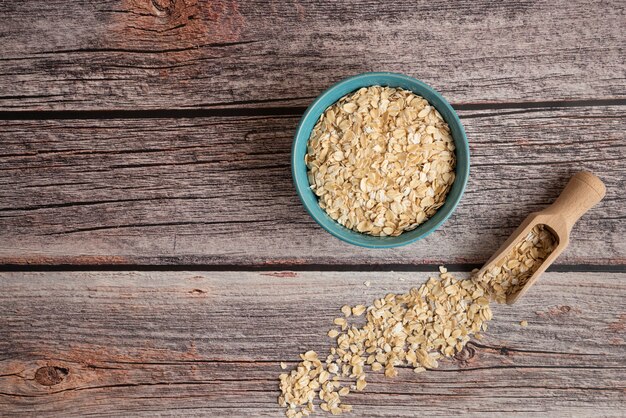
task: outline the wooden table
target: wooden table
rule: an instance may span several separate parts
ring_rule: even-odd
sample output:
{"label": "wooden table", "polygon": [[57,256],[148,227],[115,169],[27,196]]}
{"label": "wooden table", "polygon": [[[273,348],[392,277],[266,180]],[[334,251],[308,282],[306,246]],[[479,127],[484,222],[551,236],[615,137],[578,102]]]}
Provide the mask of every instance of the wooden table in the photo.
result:
{"label": "wooden table", "polygon": [[[462,276],[485,261],[527,213],[551,203],[572,173],[585,168],[599,175],[607,185],[607,197],[575,226],[570,247],[517,306],[497,306],[489,333],[437,369],[418,376],[404,368],[394,380],[374,373],[365,392],[348,395],[355,416],[388,417],[428,415],[523,416],[623,416],[626,405],[626,197],[626,124],[625,3],[620,1],[393,1],[267,1],[121,0],[74,2],[25,0],[0,3],[0,416],[62,416],[105,415],[282,416],[277,406],[279,361],[295,364],[301,351],[328,349],[325,332],[343,304],[366,303],[386,293],[404,291],[425,281],[443,263]],[[349,75],[378,70],[401,72],[429,82],[454,104],[466,128],[472,155],[472,175],[459,209],[440,230],[418,243],[391,250],[368,250],[344,244],[321,230],[304,211],[292,186],[289,161],[291,139],[304,108],[329,85]]]}

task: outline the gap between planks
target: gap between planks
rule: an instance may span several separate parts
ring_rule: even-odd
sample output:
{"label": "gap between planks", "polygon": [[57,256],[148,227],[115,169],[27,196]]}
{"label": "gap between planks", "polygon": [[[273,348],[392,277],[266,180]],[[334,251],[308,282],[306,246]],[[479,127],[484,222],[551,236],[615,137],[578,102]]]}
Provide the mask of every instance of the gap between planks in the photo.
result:
{"label": "gap between planks", "polygon": [[[236,106],[247,103],[239,102],[232,103],[218,103],[202,108],[181,109],[121,110],[117,109],[105,110],[77,110],[17,111],[0,111],[0,120],[60,120],[123,119],[165,119],[188,118],[264,116],[296,116],[304,113],[307,107],[295,106],[245,108]],[[519,109],[523,111],[579,107],[626,106],[626,99],[591,99],[587,100],[568,100],[485,103],[452,103],[453,108],[458,111],[470,111]],[[465,115],[460,118],[470,118],[474,115]],[[249,100],[249,105],[256,102]]]}
{"label": "gap between planks", "polygon": [[[416,272],[416,273],[437,271],[439,266],[443,264],[451,271],[469,272],[480,268],[483,264],[471,263],[399,264],[395,263],[387,264],[321,264],[317,263],[297,264],[171,264],[88,264],[69,263],[65,264],[0,264],[0,272],[83,272],[96,271],[119,272],[123,271],[160,272],[200,271],[217,272],[270,272],[277,275],[288,275],[293,272]],[[556,264],[548,267],[547,272],[564,273],[602,273],[619,273],[626,272],[626,265],[588,264]]]}

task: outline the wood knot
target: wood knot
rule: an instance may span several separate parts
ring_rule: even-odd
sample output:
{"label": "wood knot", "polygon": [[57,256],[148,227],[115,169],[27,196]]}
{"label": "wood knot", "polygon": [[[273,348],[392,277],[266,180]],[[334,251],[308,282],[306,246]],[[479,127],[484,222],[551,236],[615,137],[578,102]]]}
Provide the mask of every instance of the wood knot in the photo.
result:
{"label": "wood knot", "polygon": [[467,363],[476,355],[476,351],[474,347],[469,345],[466,345],[462,350],[455,354],[454,359],[463,364]]}
{"label": "wood knot", "polygon": [[580,311],[567,305],[560,305],[562,306],[557,306],[551,307],[548,311],[544,312],[540,311],[536,311],[536,314],[541,317],[545,317],[558,316],[570,313],[571,312],[580,312]]}
{"label": "wood knot", "polygon": [[151,0],[151,3],[158,16],[171,15],[176,2],[175,0]]}
{"label": "wood knot", "polygon": [[35,380],[40,384],[46,386],[51,386],[56,385],[62,382],[69,373],[69,369],[63,367],[53,366],[46,366],[38,369],[35,374]]}

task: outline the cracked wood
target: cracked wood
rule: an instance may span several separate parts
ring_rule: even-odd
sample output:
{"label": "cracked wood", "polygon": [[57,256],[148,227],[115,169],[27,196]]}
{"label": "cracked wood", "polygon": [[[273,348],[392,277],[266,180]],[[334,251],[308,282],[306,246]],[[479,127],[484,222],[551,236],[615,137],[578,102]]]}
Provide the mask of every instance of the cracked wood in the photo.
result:
{"label": "cracked wood", "polygon": [[460,111],[470,142],[472,167],[468,188],[455,214],[435,233],[420,242],[390,251],[367,250],[344,244],[326,233],[306,214],[293,189],[289,165],[291,140],[299,118],[292,116],[223,117],[219,118],[25,121],[0,121],[0,137],[4,146],[0,153],[0,222],[0,262],[6,264],[225,264],[229,265],[274,264],[374,264],[483,263],[528,213],[550,204],[573,173],[585,168],[597,174],[607,184],[607,197],[579,221],[573,232],[570,246],[557,262],[561,264],[624,264],[626,259],[624,211],[626,180],[626,146],[623,139],[626,123],[621,106]]}
{"label": "cracked wood", "polygon": [[559,1],[546,2],[441,0],[425,2],[397,1],[390,4],[365,0],[329,2],[314,0],[281,1],[111,0],[92,2],[35,1],[1,2],[1,6],[0,110],[102,109],[150,109],[279,105],[304,106],[331,84],[347,76],[369,71],[393,71],[412,75],[434,86],[454,103],[497,103],[515,101],[625,99],[623,46],[626,38],[623,29],[624,1]]}
{"label": "cracked wood", "polygon": [[[282,412],[277,406],[279,361],[296,364],[299,352],[328,350],[330,339],[325,335],[343,304],[367,304],[386,293],[404,291],[425,281],[429,273],[311,272],[279,272],[271,275],[255,272],[74,272],[0,273],[0,398],[2,416],[48,416],[62,410],[65,417],[87,414],[125,416],[131,415],[246,416],[278,416]],[[473,416],[499,416],[503,414],[584,415],[618,416],[626,407],[624,372],[626,296],[625,273],[546,273],[516,306],[494,306],[494,319],[481,342],[474,341],[453,359],[442,361],[440,368],[417,375],[403,367],[395,380],[371,372],[366,392],[350,394],[345,400],[356,407],[353,416],[408,417],[418,412],[436,416],[463,413]],[[527,329],[518,326],[521,319],[529,321]],[[363,285],[364,279],[371,282],[370,288]]]}

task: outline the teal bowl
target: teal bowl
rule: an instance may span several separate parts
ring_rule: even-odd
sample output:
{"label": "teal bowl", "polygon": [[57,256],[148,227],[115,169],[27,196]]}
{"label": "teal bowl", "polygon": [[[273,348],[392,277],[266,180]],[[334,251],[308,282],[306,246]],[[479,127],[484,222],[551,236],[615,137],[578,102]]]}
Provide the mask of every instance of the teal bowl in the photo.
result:
{"label": "teal bowl", "polygon": [[[291,165],[293,178],[296,190],[306,210],[321,227],[337,238],[354,245],[370,248],[388,248],[402,246],[426,237],[446,221],[454,211],[464,192],[469,175],[469,148],[466,134],[457,114],[449,103],[433,88],[416,79],[397,73],[379,72],[375,73],[366,73],[345,79],[333,85],[319,96],[306,110],[298,126],[292,147]],[[456,150],[456,173],[454,182],[443,206],[428,220],[413,230],[405,232],[395,237],[378,237],[360,233],[347,228],[334,221],[318,204],[318,198],[311,189],[307,175],[307,169],[304,159],[307,149],[307,144],[313,128],[325,110],[344,96],[363,87],[375,86],[374,85],[386,86],[405,89],[423,97],[436,108],[450,127]]]}

